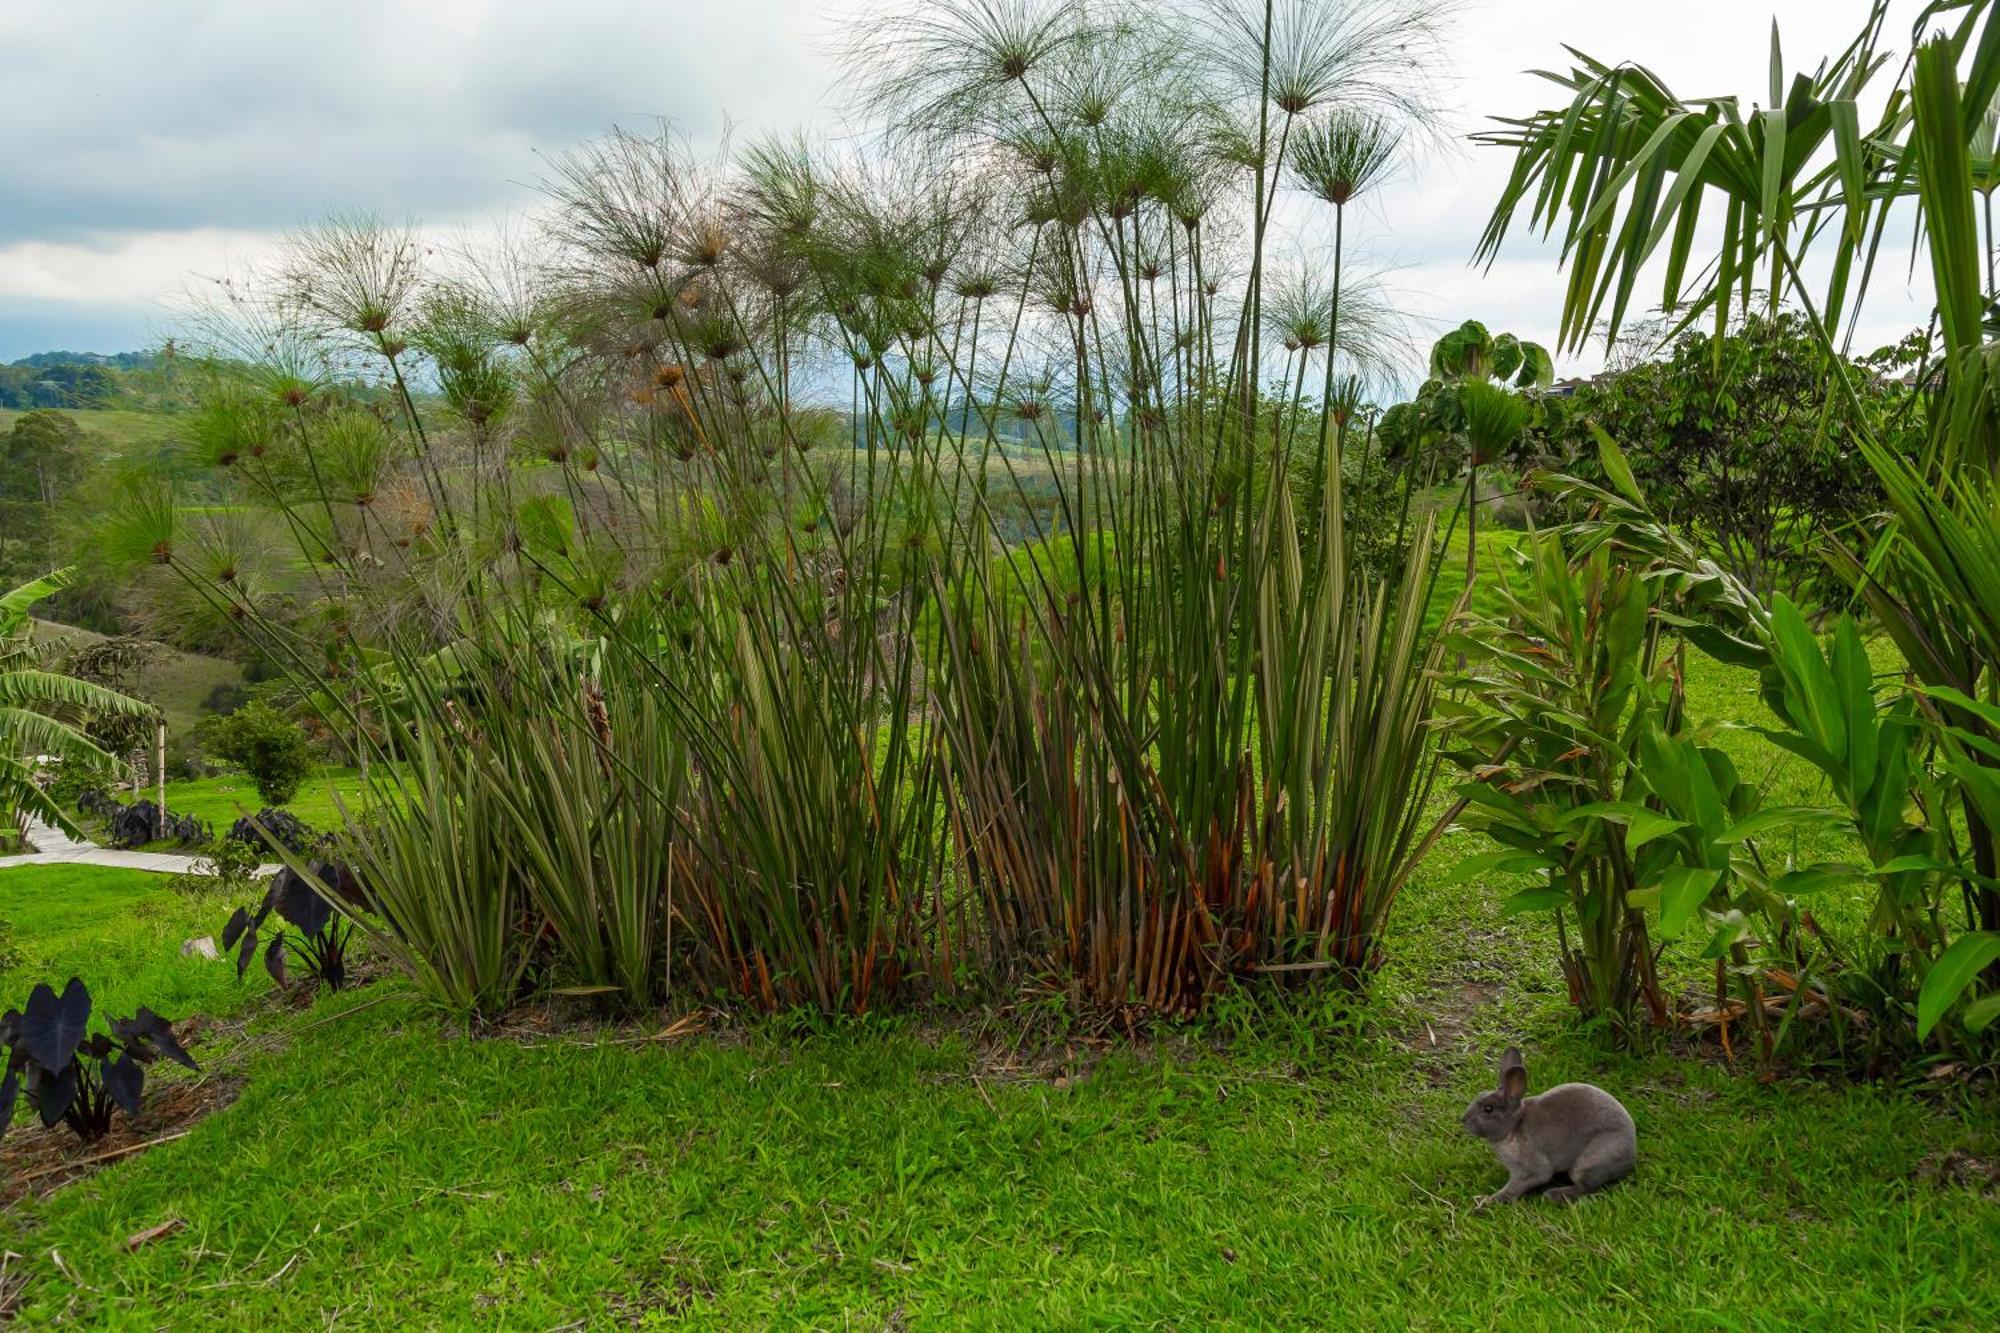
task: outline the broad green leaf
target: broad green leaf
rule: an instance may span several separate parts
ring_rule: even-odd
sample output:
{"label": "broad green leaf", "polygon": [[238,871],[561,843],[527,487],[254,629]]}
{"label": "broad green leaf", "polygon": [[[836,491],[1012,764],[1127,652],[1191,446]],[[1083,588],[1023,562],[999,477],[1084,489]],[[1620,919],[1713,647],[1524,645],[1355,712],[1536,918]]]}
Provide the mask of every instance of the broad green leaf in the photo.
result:
{"label": "broad green leaf", "polygon": [[1678,938],[1714,889],[1722,874],[1721,870],[1696,867],[1679,866],[1669,870],[1662,878],[1659,888],[1659,912],[1661,933],[1666,938]]}
{"label": "broad green leaf", "polygon": [[1645,807],[1635,802],[1615,801],[1590,802],[1564,812],[1557,820],[1558,827],[1567,829],[1591,819],[1598,819],[1619,823],[1627,822],[1636,816],[1648,813]]}
{"label": "broad green leaf", "polygon": [[1793,831],[1805,829],[1837,827],[1847,822],[1847,817],[1843,812],[1821,807],[1775,807],[1760,811],[1736,823],[1714,839],[1717,844],[1734,845],[1750,839],[1763,837],[1773,832]]}
{"label": "broad green leaf", "polygon": [[1705,959],[1714,959],[1726,956],[1733,946],[1749,936],[1751,932],[1747,917],[1740,911],[1733,909],[1725,912],[1711,914],[1715,926],[1700,955]]}
{"label": "broad green leaf", "polygon": [[1622,450],[1596,422],[1587,423],[1598,445],[1600,463],[1606,475],[1623,495],[1634,503],[1644,505],[1644,498]]}
{"label": "broad green leaf", "polygon": [[1784,896],[1803,896],[1852,883],[1868,874],[1862,868],[1841,863],[1828,863],[1791,870],[1781,875],[1772,883],[1773,890]]}
{"label": "broad green leaf", "polygon": [[34,604],[63,590],[73,581],[74,567],[65,567],[0,595],[0,631],[10,632],[26,620],[29,610]]}
{"label": "broad green leaf", "polygon": [[1953,705],[1972,714],[1989,725],[2000,730],[2000,707],[1971,697],[1952,687],[1939,685],[1918,685],[1917,689],[1920,693]]}
{"label": "broad green leaf", "polygon": [[1552,886],[1543,886],[1520,891],[1504,900],[1500,908],[1502,915],[1511,915],[1554,910],[1568,904],[1568,895],[1563,889]]}
{"label": "broad green leaf", "polygon": [[1925,1039],[1951,1006],[1987,966],[2000,958],[2000,932],[1973,932],[1961,936],[1934,962],[1926,975],[1918,997],[1918,1036]]}
{"label": "broad green leaf", "polygon": [[2000,992],[1983,997],[1969,1005],[1962,1015],[1962,1022],[1967,1031],[1976,1034],[1982,1032],[2000,1018]]}
{"label": "broad green leaf", "polygon": [[1674,819],[1657,811],[1642,809],[1629,822],[1626,843],[1628,851],[1635,852],[1654,840],[1689,826],[1686,821]]}
{"label": "broad green leaf", "polygon": [[1916,872],[1943,874],[1956,878],[1967,878],[1967,872],[1956,863],[1915,853],[1895,857],[1874,867],[1872,873],[1877,877]]}
{"label": "broad green leaf", "polygon": [[1776,662],[1788,684],[1787,710],[1793,723],[1828,754],[1844,765],[1847,753],[1845,720],[1846,710],[1838,698],[1832,674],[1815,638],[1797,607],[1781,593],[1774,601],[1771,619],[1777,653]]}

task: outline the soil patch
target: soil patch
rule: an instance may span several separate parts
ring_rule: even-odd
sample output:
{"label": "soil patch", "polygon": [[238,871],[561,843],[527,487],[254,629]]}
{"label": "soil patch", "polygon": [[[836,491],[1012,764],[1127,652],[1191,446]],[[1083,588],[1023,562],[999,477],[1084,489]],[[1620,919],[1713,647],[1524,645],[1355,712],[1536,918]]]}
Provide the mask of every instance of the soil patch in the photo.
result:
{"label": "soil patch", "polygon": [[[117,1112],[110,1133],[94,1143],[81,1143],[65,1125],[43,1128],[28,1107],[17,1107],[17,1123],[0,1141],[0,1209],[26,1198],[39,1198],[103,1166],[133,1157],[155,1145],[182,1137],[197,1121],[235,1101],[243,1082],[232,1077],[212,1076],[206,1078],[149,1083],[140,1117],[135,1121]],[[7,1291],[0,1285],[0,1312],[4,1312]]]}

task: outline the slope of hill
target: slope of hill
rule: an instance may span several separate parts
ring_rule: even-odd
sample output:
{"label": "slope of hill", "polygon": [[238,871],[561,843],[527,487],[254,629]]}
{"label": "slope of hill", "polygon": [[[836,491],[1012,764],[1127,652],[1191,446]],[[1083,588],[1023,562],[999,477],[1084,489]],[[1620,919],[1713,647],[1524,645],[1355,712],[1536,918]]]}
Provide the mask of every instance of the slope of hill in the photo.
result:
{"label": "slope of hill", "polygon": [[[218,687],[240,686],[245,682],[241,665],[220,658],[166,649],[153,661],[135,673],[131,688],[137,693],[157,703],[165,714],[170,736],[187,735],[208,712],[205,702]],[[36,637],[42,642],[69,645],[92,643],[106,637],[88,630],[55,622],[36,620]]]}
{"label": "slope of hill", "polygon": [[[93,440],[108,445],[113,456],[121,456],[166,445],[172,440],[177,418],[170,413],[112,408],[44,408],[72,420]],[[26,412],[18,409],[0,408],[0,436],[10,432],[15,421]]]}

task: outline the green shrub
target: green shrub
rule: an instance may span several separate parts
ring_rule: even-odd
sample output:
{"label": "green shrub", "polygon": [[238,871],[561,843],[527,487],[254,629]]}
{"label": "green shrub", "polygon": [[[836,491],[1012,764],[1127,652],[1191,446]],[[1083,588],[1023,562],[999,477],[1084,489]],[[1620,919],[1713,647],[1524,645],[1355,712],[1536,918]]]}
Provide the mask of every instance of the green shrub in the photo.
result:
{"label": "green shrub", "polygon": [[246,771],[254,780],[260,795],[269,805],[286,805],[316,766],[306,735],[300,727],[267,704],[257,700],[224,717],[212,719],[203,725],[209,748],[214,754]]}

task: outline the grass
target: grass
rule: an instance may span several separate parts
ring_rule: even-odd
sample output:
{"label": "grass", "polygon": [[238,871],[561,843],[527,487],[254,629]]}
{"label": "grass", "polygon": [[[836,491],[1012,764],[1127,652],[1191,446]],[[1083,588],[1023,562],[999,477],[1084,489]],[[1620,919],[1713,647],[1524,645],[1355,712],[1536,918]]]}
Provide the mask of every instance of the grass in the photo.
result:
{"label": "grass", "polygon": [[[175,815],[191,814],[214,825],[219,835],[245,813],[255,813],[266,805],[253,780],[244,774],[231,772],[209,778],[169,781],[167,789],[167,807]],[[358,815],[366,793],[353,767],[328,767],[304,783],[284,808],[318,831],[334,830],[344,826],[336,799]]]}
{"label": "grass", "polygon": [[174,1018],[227,1012],[242,1002],[233,974],[214,964],[181,957],[180,946],[187,939],[217,933],[228,915],[227,899],[214,894],[188,895],[167,888],[164,877],[126,870],[60,864],[0,871],[0,917],[15,926],[14,944],[22,956],[17,967],[0,971],[0,1008],[20,1007],[35,982],[47,980],[59,988],[70,975],[82,976],[91,989],[100,1013],[128,1014],[142,1003]]}
{"label": "grass", "polygon": [[[171,443],[179,421],[173,414],[145,410],[57,408],[48,410],[73,421],[96,442],[108,447],[108,457],[123,457],[138,451],[153,449]],[[14,422],[27,412],[16,409],[0,409],[0,434],[11,432]]]}
{"label": "grass", "polygon": [[[207,1068],[245,1079],[242,1099],[173,1141],[0,1216],[0,1248],[26,1256],[21,1318],[137,1327],[201,1316],[219,1328],[328,1323],[523,1327],[684,1320],[699,1327],[1313,1326],[1380,1326],[1990,1327],[2000,1320],[1994,1178],[1941,1165],[2000,1157],[2000,1109],[1953,1084],[1917,1088],[1755,1078],[1686,1052],[1609,1056],[1569,1022],[1545,920],[1497,915],[1503,883],[1444,888],[1446,870],[1479,840],[1452,835],[1398,904],[1389,968],[1364,1009],[1303,1003],[1265,1014],[1232,997],[1201,1026],[1140,1047],[1061,1037],[1014,1052],[964,1021],[777,1024],[674,1040],[584,1026],[470,1037],[429,1014],[394,980],[298,1008],[177,953],[180,938],[212,929],[216,904],[184,899],[157,881],[66,867],[0,870],[0,904],[32,962],[0,978],[15,1003],[32,977],[77,970],[121,1004],[244,1016],[248,1027],[197,1052]],[[1616,1090],[1638,1121],[1642,1163],[1635,1179],[1570,1209],[1537,1201],[1474,1213],[1504,1173],[1456,1121],[1508,1041],[1525,1047],[1534,1087],[1581,1077]],[[1737,672],[1695,678],[1702,700],[1753,721],[1759,706]],[[129,1254],[123,1238],[178,1217],[182,1230]]]}

